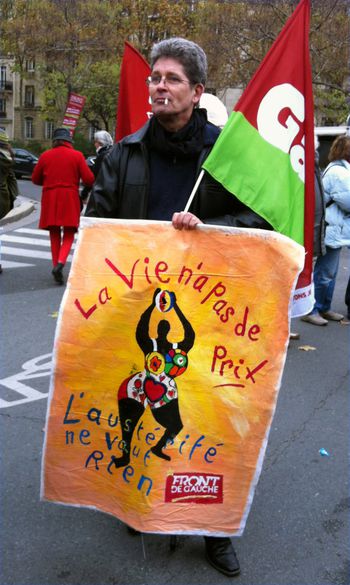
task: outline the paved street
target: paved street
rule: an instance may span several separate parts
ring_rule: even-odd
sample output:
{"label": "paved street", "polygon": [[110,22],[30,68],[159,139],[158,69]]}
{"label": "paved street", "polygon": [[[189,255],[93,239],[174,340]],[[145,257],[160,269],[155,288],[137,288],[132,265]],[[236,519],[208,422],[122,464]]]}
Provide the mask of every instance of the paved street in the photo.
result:
{"label": "paved street", "polygon": [[[1,550],[0,585],[203,585],[227,583],[228,578],[218,573],[206,563],[203,553],[203,539],[199,537],[180,537],[176,551],[169,550],[170,537],[157,535],[131,536],[117,519],[99,512],[42,502],[39,498],[41,458],[52,349],[58,310],[64,289],[53,283],[47,234],[37,231],[37,209],[28,217],[7,227],[2,234],[1,316],[2,336],[0,387],[1,455],[1,512],[0,535]],[[239,585],[348,585],[350,569],[348,544],[350,499],[348,479],[349,395],[349,325],[331,323],[326,327],[315,327],[296,319],[291,329],[300,333],[300,340],[290,342],[277,408],[271,430],[263,469],[243,536],[234,540],[243,573],[233,581]],[[342,255],[333,308],[344,313],[344,292],[349,273],[349,249],[344,249]],[[37,198],[37,190],[27,196]],[[320,449],[325,449],[328,455],[320,455]]]}
{"label": "paved street", "polygon": [[26,178],[28,179],[22,179],[18,180],[19,192],[22,195],[36,201],[40,201],[41,199],[41,188],[31,182],[30,178]]}

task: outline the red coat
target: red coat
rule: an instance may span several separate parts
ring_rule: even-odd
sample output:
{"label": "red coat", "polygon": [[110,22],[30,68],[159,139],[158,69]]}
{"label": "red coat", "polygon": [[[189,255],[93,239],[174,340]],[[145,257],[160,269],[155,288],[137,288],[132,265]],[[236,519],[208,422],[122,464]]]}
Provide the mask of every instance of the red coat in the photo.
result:
{"label": "red coat", "polygon": [[79,227],[80,211],[79,186],[80,180],[89,187],[93,187],[94,175],[87,165],[82,153],[74,149],[70,143],[65,141],[64,145],[55,147],[45,152],[41,155],[32,175],[32,183],[43,186],[42,195],[39,228],[46,229],[53,226]]}

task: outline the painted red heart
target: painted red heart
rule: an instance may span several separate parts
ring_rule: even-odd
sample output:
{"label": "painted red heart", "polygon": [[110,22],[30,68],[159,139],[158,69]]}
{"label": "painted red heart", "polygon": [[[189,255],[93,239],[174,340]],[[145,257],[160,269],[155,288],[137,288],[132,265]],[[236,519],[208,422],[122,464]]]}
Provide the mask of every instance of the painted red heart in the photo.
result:
{"label": "painted red heart", "polygon": [[151,377],[145,378],[144,387],[144,391],[147,397],[152,402],[156,402],[160,400],[165,394],[167,389],[165,385],[156,381]]}

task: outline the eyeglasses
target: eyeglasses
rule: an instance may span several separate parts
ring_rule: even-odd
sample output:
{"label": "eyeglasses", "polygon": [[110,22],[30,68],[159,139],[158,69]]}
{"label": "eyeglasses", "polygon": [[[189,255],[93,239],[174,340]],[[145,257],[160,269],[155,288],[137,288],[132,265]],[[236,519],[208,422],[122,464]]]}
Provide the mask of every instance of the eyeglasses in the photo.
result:
{"label": "eyeglasses", "polygon": [[155,74],[150,76],[146,78],[146,84],[149,86],[157,86],[163,81],[166,85],[171,86],[176,86],[181,84],[182,83],[190,83],[188,80],[182,79],[178,77],[179,76],[173,74],[169,74],[164,76],[160,76],[160,75]]}

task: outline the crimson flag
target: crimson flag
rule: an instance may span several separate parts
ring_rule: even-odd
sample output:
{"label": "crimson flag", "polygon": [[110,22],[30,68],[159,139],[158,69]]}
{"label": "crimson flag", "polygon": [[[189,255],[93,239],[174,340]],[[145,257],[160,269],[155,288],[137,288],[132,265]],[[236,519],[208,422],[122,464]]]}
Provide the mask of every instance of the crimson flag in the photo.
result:
{"label": "crimson flag", "polygon": [[150,66],[139,52],[129,43],[125,41],[125,46],[121,68],[119,90],[116,125],[116,141],[120,141],[123,137],[136,131],[148,120],[150,111],[148,89],[145,81],[150,73]]}
{"label": "crimson flag", "polygon": [[299,278],[294,295],[292,316],[300,316],[311,311],[313,307],[312,271],[314,207],[314,139],[312,83],[308,41],[309,27],[310,0],[301,0],[262,62],[234,109],[211,153],[202,167],[247,205],[267,220],[275,230],[293,239],[304,246],[306,254],[304,269]]}

